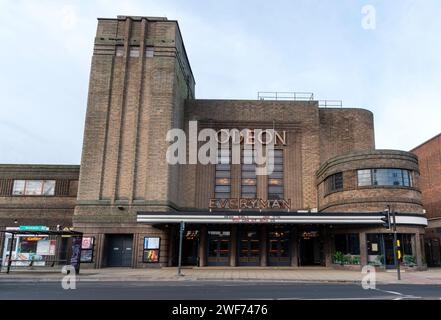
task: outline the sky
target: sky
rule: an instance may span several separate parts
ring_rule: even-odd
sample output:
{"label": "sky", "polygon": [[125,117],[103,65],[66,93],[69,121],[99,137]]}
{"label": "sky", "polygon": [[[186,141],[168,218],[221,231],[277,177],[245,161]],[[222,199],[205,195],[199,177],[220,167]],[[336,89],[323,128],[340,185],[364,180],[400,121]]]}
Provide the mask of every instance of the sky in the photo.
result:
{"label": "sky", "polygon": [[133,1],[129,0],[65,1],[39,1],[0,0],[0,163],[80,164],[91,58],[98,17],[115,17],[119,15],[158,16],[178,20],[196,83],[196,98],[237,99],[257,99],[257,91],[313,92],[316,99],[342,100],[344,107],[366,108],[374,113],[376,144],[377,149],[409,150],[441,132],[441,0],[387,0],[380,1],[338,0],[295,0],[287,1],[231,0]]}

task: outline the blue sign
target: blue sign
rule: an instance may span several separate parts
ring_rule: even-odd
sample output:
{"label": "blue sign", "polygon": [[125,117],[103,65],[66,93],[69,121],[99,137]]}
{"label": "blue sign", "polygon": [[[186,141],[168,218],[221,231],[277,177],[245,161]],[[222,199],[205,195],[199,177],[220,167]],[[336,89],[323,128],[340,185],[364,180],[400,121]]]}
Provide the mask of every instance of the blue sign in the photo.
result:
{"label": "blue sign", "polygon": [[26,231],[45,231],[49,230],[49,227],[45,226],[19,226],[19,230]]}

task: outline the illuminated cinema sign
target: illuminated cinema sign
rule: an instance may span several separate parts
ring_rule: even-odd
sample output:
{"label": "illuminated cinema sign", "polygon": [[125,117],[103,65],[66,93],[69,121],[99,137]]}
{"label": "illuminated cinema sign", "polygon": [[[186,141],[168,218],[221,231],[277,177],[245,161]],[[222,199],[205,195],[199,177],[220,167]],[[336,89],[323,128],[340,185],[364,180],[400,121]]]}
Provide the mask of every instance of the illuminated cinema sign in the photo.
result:
{"label": "illuminated cinema sign", "polygon": [[291,209],[291,199],[282,199],[266,200],[258,198],[255,199],[251,198],[236,198],[216,199],[214,198],[209,200],[209,209],[271,209]]}

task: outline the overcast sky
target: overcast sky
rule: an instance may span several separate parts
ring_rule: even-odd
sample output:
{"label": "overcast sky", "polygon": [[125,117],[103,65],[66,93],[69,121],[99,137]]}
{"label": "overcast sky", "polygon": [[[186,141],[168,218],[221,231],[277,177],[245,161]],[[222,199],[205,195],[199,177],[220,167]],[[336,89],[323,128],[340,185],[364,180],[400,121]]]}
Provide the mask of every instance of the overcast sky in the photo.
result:
{"label": "overcast sky", "polygon": [[[115,17],[119,15],[165,16],[179,21],[185,44],[196,81],[196,98],[255,99],[258,91],[313,91],[317,99],[337,99],[343,101],[344,106],[367,108],[374,113],[377,148],[408,150],[441,132],[441,0],[358,1],[354,0],[228,1],[211,0],[191,1],[126,1],[122,0],[78,1],[34,1],[0,0],[0,163],[24,163],[79,164],[80,160],[91,56],[98,17]],[[366,4],[374,7],[376,15],[376,29],[362,28],[362,19],[367,15],[361,11]]]}

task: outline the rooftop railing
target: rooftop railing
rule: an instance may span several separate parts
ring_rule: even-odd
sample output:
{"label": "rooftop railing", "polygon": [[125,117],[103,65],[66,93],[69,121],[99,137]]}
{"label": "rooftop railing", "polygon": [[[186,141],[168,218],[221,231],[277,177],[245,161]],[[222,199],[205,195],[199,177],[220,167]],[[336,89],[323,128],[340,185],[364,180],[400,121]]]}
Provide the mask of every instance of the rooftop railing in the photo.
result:
{"label": "rooftop railing", "polygon": [[331,108],[335,108],[337,107],[342,108],[342,100],[319,100],[319,107],[327,108],[327,107]]}
{"label": "rooftop railing", "polygon": [[310,92],[258,92],[258,100],[275,100],[296,101],[313,101],[314,99],[314,94]]}

